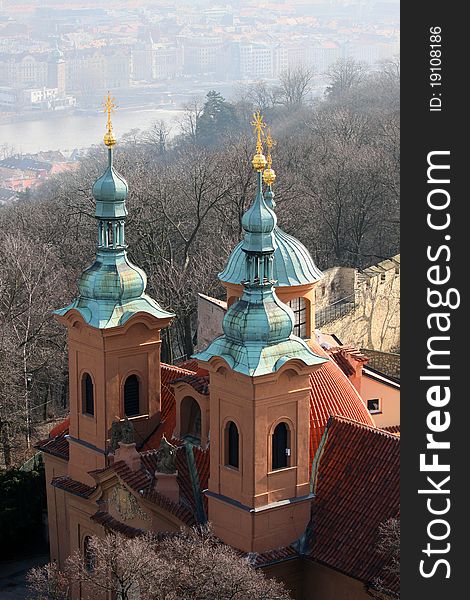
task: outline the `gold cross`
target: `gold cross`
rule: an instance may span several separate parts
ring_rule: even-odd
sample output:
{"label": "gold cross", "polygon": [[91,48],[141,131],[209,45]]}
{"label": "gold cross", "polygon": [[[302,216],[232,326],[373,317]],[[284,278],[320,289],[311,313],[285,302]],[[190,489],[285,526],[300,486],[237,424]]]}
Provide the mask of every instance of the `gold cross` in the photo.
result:
{"label": "gold cross", "polygon": [[104,106],[104,110],[107,114],[107,126],[108,132],[112,132],[111,114],[114,113],[114,112],[117,107],[115,103],[115,98],[111,96],[109,90],[108,93],[103,106]]}
{"label": "gold cross", "polygon": [[262,139],[263,131],[266,125],[263,121],[263,117],[258,110],[253,116],[254,120],[250,123],[253,127],[254,132],[257,136],[257,154],[261,154],[263,149],[262,146]]}
{"label": "gold cross", "polygon": [[266,159],[267,157],[268,168],[271,168],[272,164],[271,149],[278,143],[272,138],[270,128],[268,128],[268,132],[266,138],[266,145],[268,149],[267,155]]}

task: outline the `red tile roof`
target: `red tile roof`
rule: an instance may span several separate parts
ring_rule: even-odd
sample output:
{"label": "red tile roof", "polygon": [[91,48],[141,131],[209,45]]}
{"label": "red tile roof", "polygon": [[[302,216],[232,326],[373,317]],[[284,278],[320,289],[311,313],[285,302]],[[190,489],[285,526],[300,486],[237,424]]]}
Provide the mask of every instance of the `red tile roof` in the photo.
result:
{"label": "red tile roof", "polygon": [[49,438],[53,438],[61,434],[64,434],[68,432],[70,425],[70,419],[69,417],[63,421],[55,426],[54,427],[49,433]]}
{"label": "red tile roof", "polygon": [[397,435],[400,435],[400,425],[393,425],[391,426],[383,427],[382,429],[387,432]]}
{"label": "red tile roof", "polygon": [[68,429],[56,436],[56,437],[43,440],[39,441],[36,448],[43,452],[60,458],[67,461],[69,460],[69,443],[66,437],[68,433]]}
{"label": "red tile roof", "polygon": [[175,380],[174,383],[180,382],[184,382],[190,385],[199,393],[205,395],[209,395],[209,375],[198,375],[194,374],[192,375],[188,375],[181,378]]}
{"label": "red tile roof", "polygon": [[163,435],[169,440],[172,438],[173,432],[176,426],[176,410],[174,392],[171,383],[175,380],[185,376],[194,376],[194,372],[186,369],[163,363],[161,363],[161,422],[144,444],[142,450],[150,450],[158,448]]}
{"label": "red tile roof", "polygon": [[268,566],[267,565],[296,558],[299,558],[299,553],[291,546],[284,547],[260,553],[252,553],[248,554],[244,553],[244,555],[248,557],[251,565],[256,568]]}
{"label": "red tile roof", "polygon": [[109,513],[100,509],[95,514],[90,517],[90,519],[98,523],[107,529],[120,533],[130,538],[136,537],[145,533],[145,531],[141,529],[132,527],[121,522],[112,517]]}
{"label": "red tile roof", "polygon": [[371,583],[380,576],[384,586],[396,594],[400,582],[386,570],[387,565],[383,558],[376,550],[379,525],[391,518],[399,518],[399,487],[400,439],[395,435],[342,418],[331,417],[314,466],[314,489],[315,497],[312,503],[312,515],[308,530],[309,548],[308,557],[366,583]]}
{"label": "red tile roof", "polygon": [[[319,445],[329,417],[334,415],[344,417],[372,427],[376,426],[365,404],[352,384],[346,376],[331,358],[327,363],[322,364],[320,368],[310,375],[310,463],[312,463],[316,451]],[[315,353],[321,356],[328,357],[328,355],[314,340],[310,340],[309,345]]]}
{"label": "red tile roof", "polygon": [[96,488],[89,486],[78,481],[74,480],[67,476],[60,476],[52,479],[51,484],[55,487],[61,489],[74,495],[79,496],[83,498],[89,498]]}

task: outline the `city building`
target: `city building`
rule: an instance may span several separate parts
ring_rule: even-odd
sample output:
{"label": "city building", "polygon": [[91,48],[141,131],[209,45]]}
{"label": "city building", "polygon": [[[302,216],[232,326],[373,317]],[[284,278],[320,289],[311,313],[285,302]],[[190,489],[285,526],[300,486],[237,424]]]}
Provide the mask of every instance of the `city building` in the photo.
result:
{"label": "city building", "polygon": [[[69,353],[70,417],[38,445],[45,457],[51,556],[60,566],[74,549],[86,553],[89,535],[117,531],[132,536],[149,530],[167,532],[210,520],[220,539],[236,548],[270,576],[284,580],[295,598],[327,600],[347,597],[353,600],[365,600],[379,580],[384,598],[397,597],[398,577],[388,570],[389,562],[375,551],[379,525],[399,515],[399,437],[378,428],[351,379],[315,337],[315,289],[322,276],[305,247],[277,227],[270,156],[264,158],[260,136],[262,121],[257,115],[258,144],[253,163],[257,180],[256,198],[243,217],[243,240],[232,254],[221,277],[227,289],[227,309],[222,332],[189,361],[176,367],[160,362],[160,333],[174,317],[145,293],[146,274],[128,260],[125,239],[127,181],[113,167],[114,136],[108,114],[106,141],[109,166],[94,185],[98,239],[96,261],[79,277],[77,298],[68,306],[55,312],[60,322],[67,327]],[[82,595],[78,585],[73,592],[76,599]],[[352,358],[361,364],[360,354]]]}

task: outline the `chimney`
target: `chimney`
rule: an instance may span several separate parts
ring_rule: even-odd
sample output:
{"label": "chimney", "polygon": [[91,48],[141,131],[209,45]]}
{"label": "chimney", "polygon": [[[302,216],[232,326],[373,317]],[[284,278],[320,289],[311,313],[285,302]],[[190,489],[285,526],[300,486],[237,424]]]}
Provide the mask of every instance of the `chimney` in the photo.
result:
{"label": "chimney", "polygon": [[136,449],[136,443],[127,443],[119,442],[118,445],[119,446],[116,450],[114,454],[114,462],[124,461],[131,471],[135,472],[140,469],[141,465],[141,458],[139,453]]}
{"label": "chimney", "polygon": [[177,478],[178,472],[172,473],[164,473],[156,471],[155,474],[155,485],[154,487],[155,491],[161,494],[167,498],[175,503],[179,503],[179,492],[180,494],[179,486],[177,482]]}

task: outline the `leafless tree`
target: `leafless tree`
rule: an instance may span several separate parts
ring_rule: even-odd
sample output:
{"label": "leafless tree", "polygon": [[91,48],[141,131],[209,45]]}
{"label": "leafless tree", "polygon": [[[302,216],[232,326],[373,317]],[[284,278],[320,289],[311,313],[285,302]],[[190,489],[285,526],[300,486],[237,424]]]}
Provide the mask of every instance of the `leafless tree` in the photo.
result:
{"label": "leafless tree", "polygon": [[45,595],[51,590],[64,589],[60,582],[68,581],[80,589],[82,599],[92,600],[100,593],[110,593],[118,600],[131,600],[137,597],[143,600],[241,600],[288,600],[290,596],[281,583],[267,578],[249,564],[248,560],[230,547],[223,544],[213,536],[209,528],[184,530],[176,534],[144,535],[130,539],[118,534],[108,534],[102,538],[94,536],[89,538],[86,557],[76,551],[67,561],[65,572],[61,573],[51,565],[33,571],[29,577],[32,599],[49,600],[59,600],[60,596]]}
{"label": "leafless tree", "polygon": [[333,98],[341,97],[345,93],[361,83],[367,74],[368,68],[365,63],[351,59],[342,59],[331,65],[327,72],[329,80],[329,86],[326,92]]}
{"label": "leafless tree", "polygon": [[313,79],[313,71],[304,67],[296,67],[298,68],[286,71],[280,75],[280,91],[279,98],[280,102],[288,107],[300,106],[305,103],[309,96],[311,91],[311,86]]}
{"label": "leafless tree", "polygon": [[27,577],[29,593],[30,598],[36,600],[67,600],[69,597],[70,585],[68,576],[59,570],[57,563],[49,563],[41,567],[33,568],[28,572]]}
{"label": "leafless tree", "polygon": [[183,136],[193,144],[197,144],[197,125],[203,111],[203,101],[199,98],[194,98],[184,106],[184,113],[182,118],[179,123],[180,129]]}

